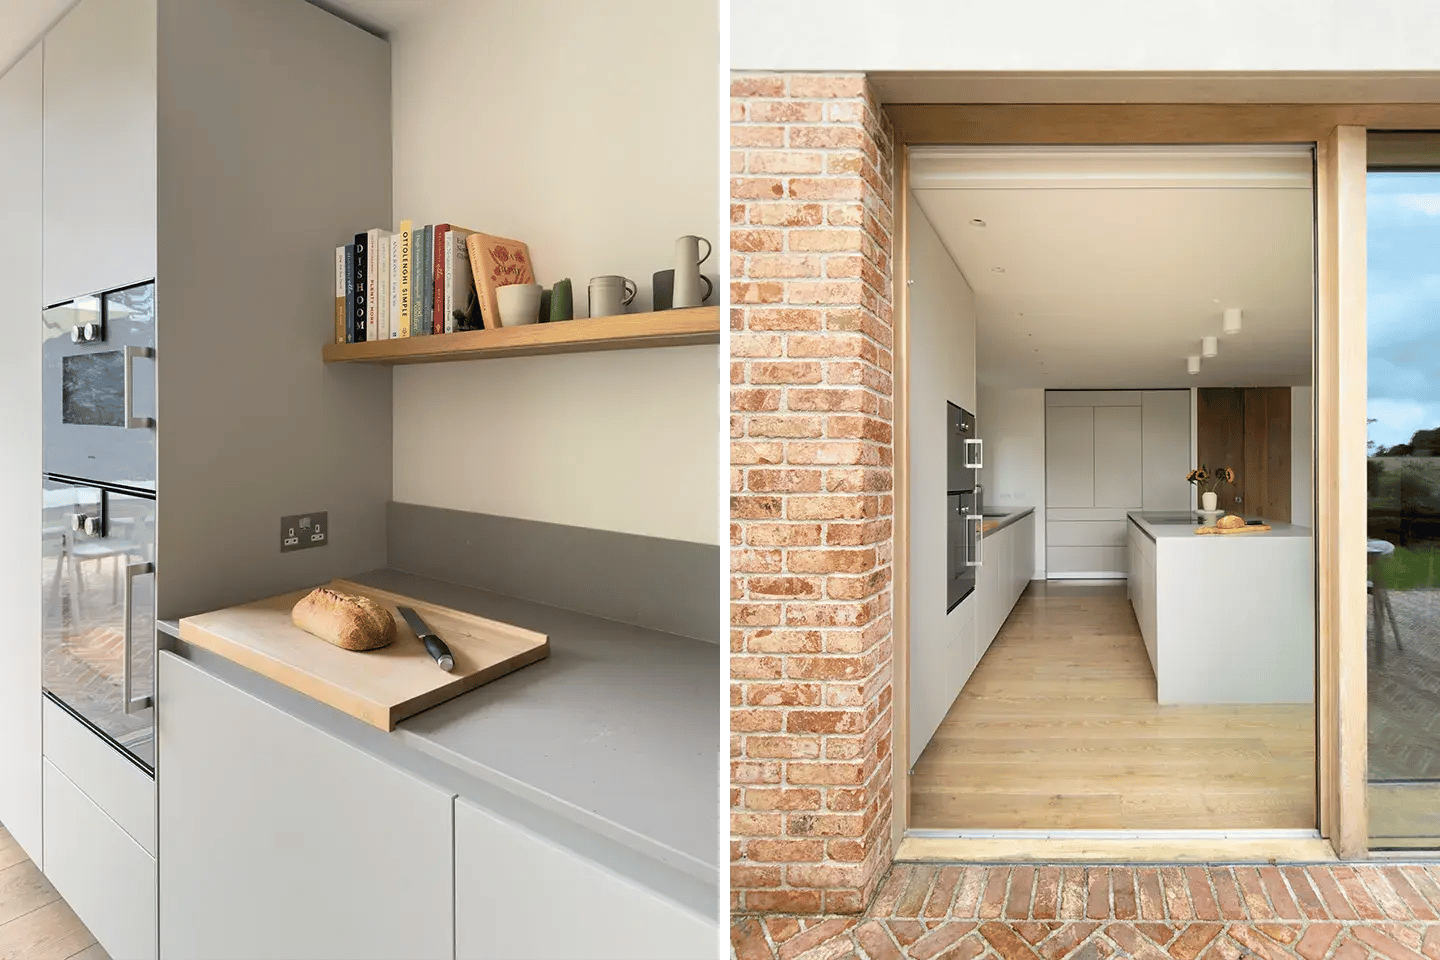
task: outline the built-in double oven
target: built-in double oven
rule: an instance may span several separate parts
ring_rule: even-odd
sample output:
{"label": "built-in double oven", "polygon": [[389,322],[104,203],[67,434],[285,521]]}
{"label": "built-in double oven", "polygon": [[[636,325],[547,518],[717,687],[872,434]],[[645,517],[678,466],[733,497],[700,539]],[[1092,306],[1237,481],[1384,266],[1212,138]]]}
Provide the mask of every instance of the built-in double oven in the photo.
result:
{"label": "built-in double oven", "polygon": [[155,658],[156,436],[155,285],[149,282],[52,305],[43,312],[43,523],[42,527],[43,623],[42,683],[44,695],[88,726],[143,769],[153,773],[155,756],[152,696]]}
{"label": "built-in double oven", "polygon": [[947,612],[951,611],[976,588],[976,568],[982,564],[982,490],[978,480],[978,471],[983,465],[983,442],[977,435],[974,415],[955,404],[947,402]]}

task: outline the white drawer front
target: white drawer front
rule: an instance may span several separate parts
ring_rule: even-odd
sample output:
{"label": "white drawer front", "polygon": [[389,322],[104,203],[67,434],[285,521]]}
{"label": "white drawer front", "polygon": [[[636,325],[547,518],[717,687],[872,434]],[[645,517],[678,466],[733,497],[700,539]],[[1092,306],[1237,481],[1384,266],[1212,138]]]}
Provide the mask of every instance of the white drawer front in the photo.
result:
{"label": "white drawer front", "polygon": [[155,860],[47,759],[43,764],[45,875],[110,956],[127,960],[153,960],[157,955],[157,873]]}
{"label": "white drawer front", "polygon": [[1128,520],[1103,520],[1099,521],[1050,521],[1047,525],[1047,546],[1117,546],[1126,544]]}
{"label": "white drawer front", "polygon": [[43,703],[43,755],[153,857],[157,852],[156,828],[157,824],[155,780],[64,710],[46,698]]}

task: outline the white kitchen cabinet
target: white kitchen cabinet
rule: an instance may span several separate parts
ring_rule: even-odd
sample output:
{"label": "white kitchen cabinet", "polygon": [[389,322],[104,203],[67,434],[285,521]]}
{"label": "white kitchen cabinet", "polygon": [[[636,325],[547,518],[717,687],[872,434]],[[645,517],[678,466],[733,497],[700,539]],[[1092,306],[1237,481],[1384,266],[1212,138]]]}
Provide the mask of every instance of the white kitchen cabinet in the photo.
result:
{"label": "white kitchen cabinet", "polygon": [[1185,511],[1191,508],[1191,487],[1183,478],[1191,467],[1191,425],[1190,392],[1186,390],[1156,390],[1142,392],[1142,506],[1146,511]]}
{"label": "white kitchen cabinet", "polygon": [[44,163],[43,298],[47,304],[156,277],[157,171],[157,67],[156,0],[86,0],[73,8],[44,38]]}
{"label": "white kitchen cabinet", "polygon": [[974,593],[953,610],[947,622],[951,632],[947,639],[949,650],[946,663],[944,693],[939,702],[939,716],[936,721],[936,727],[947,713],[974,670],[984,650],[980,650],[977,619],[978,600]]}
{"label": "white kitchen cabinet", "polygon": [[[159,712],[161,956],[168,960],[211,958],[375,958],[452,956],[454,931],[452,796],[259,700],[170,653],[161,652],[158,681],[163,707]],[[511,863],[491,858],[483,866],[507,884],[516,882]],[[538,880],[513,889],[549,902],[551,895]]]}
{"label": "white kitchen cabinet", "polygon": [[[571,851],[462,799],[455,802],[455,956],[461,960],[587,960],[605,958],[644,960],[710,960],[721,947],[718,925]],[[429,956],[433,954],[406,953],[401,956]]]}
{"label": "white kitchen cabinet", "polygon": [[46,760],[62,773],[153,857],[157,852],[156,825],[156,780],[113,746],[94,734],[89,727],[50,700],[43,702],[43,754]]}
{"label": "white kitchen cabinet", "polygon": [[39,323],[41,311],[41,251],[37,242],[41,229],[42,131],[42,51],[38,44],[0,78],[0,278],[0,340],[6,345],[5,373],[0,379],[0,407],[6,414],[0,423],[0,542],[10,546],[0,554],[0,601],[7,613],[6,630],[0,634],[0,821],[36,863],[42,863],[41,790],[41,643],[41,572],[36,551],[42,535],[38,480],[41,473],[41,369]]}
{"label": "white kitchen cabinet", "polygon": [[1127,589],[1152,669],[1156,670],[1157,659],[1156,628],[1156,568],[1155,545],[1137,525],[1131,524],[1129,528],[1129,540],[1128,544],[1130,567]]}
{"label": "white kitchen cabinet", "polygon": [[1142,406],[1096,406],[1093,410],[1094,507],[1133,507],[1142,501]]}
{"label": "white kitchen cabinet", "polygon": [[1094,408],[1089,406],[1054,406],[1046,408],[1046,507],[1091,507],[1095,505],[1095,469]]}
{"label": "white kitchen cabinet", "polygon": [[130,960],[152,960],[156,959],[157,861],[47,759],[43,762],[45,875],[110,956]]}

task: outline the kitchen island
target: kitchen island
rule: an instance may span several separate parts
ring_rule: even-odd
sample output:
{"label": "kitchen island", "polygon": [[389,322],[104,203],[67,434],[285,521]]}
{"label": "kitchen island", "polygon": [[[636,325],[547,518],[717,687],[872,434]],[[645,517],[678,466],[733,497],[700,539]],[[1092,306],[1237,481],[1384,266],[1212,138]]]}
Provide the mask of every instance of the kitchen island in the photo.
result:
{"label": "kitchen island", "polygon": [[1190,513],[1132,512],[1128,514],[1129,594],[1157,682],[1157,696],[1160,704],[1224,704],[1311,703],[1314,695],[1314,623],[1312,534],[1309,528],[1275,522],[1269,531],[1222,535],[1197,535],[1198,519]]}

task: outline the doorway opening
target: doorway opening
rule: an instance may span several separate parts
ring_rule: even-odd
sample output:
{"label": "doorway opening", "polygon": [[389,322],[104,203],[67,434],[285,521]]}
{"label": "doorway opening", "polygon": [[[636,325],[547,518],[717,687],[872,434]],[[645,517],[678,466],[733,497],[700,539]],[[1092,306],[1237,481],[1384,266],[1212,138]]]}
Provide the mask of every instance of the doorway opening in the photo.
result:
{"label": "doorway opening", "polygon": [[[1315,284],[1314,152],[1309,146],[912,148],[907,226],[909,445],[909,827],[976,835],[1009,831],[1266,831],[1314,836],[1317,827],[1312,427]],[[940,399],[974,416],[974,435],[957,482]],[[974,589],[958,601],[951,587],[957,567],[974,569]],[[971,503],[970,519],[939,516]]]}

